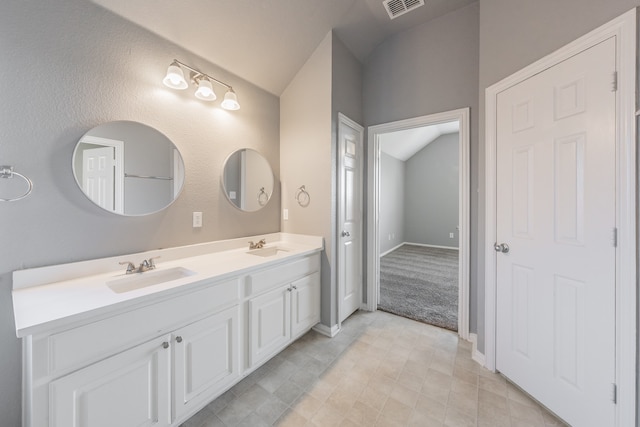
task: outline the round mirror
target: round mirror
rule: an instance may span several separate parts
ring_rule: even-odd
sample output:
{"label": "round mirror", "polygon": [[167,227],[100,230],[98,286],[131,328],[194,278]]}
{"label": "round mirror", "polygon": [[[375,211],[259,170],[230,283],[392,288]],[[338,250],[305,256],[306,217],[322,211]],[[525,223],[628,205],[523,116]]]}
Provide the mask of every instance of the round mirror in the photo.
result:
{"label": "round mirror", "polygon": [[241,149],[234,152],[226,159],[223,170],[222,184],[226,197],[234,206],[243,211],[250,212],[259,210],[267,204],[273,194],[274,179],[272,170],[268,162],[261,154],[254,150],[250,149]]}
{"label": "round mirror", "polygon": [[157,130],[141,123],[126,121],[116,121],[97,126],[85,134],[76,145],[73,155],[72,166],[76,181],[86,196],[94,203],[107,211],[122,215],[133,216],[150,214],[166,208],[178,197],[184,182],[184,165],[181,155],[173,143],[164,135]]}

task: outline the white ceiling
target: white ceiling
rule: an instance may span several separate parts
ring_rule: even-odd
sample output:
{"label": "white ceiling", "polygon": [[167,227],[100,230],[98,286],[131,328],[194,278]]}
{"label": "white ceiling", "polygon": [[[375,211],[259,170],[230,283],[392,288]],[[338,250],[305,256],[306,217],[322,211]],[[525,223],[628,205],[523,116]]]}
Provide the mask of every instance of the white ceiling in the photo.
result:
{"label": "white ceiling", "polygon": [[475,2],[477,0],[427,0],[425,4],[391,21],[380,0],[134,0],[90,0],[100,5],[272,93],[279,96],[329,31],[333,28],[338,36],[360,61],[364,61],[374,48],[390,36]]}
{"label": "white ceiling", "polygon": [[400,160],[406,161],[441,135],[459,132],[459,121],[450,122],[388,133],[380,135],[380,149],[387,154]]}

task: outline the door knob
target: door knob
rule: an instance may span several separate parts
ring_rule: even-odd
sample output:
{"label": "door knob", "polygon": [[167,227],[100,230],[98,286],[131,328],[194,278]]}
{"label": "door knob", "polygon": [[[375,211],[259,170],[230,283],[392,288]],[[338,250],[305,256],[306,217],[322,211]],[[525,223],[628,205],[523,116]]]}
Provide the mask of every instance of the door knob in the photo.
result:
{"label": "door knob", "polygon": [[350,237],[350,232],[346,231],[342,231],[341,235],[343,236],[341,237]]}
{"label": "door knob", "polygon": [[508,253],[510,248],[509,248],[508,244],[504,243],[501,244],[495,243],[494,246],[495,251],[504,253]]}

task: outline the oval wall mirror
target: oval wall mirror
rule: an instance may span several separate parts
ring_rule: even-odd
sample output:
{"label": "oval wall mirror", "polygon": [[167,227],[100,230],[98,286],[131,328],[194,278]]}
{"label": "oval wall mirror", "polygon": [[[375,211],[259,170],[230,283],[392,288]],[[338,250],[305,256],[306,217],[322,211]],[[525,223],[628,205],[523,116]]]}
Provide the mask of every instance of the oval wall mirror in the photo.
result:
{"label": "oval wall mirror", "polygon": [[259,152],[251,149],[239,149],[231,154],[225,161],[223,169],[223,176],[221,180],[226,198],[237,208],[246,212],[252,212],[262,209],[269,201],[273,193],[274,181],[273,173],[269,163]]}
{"label": "oval wall mirror", "polygon": [[109,212],[129,216],[147,215],[164,209],[176,199],[182,189],[184,181],[184,163],[178,150],[168,138],[156,129],[140,123],[129,121],[116,121],[100,125],[87,132],[76,145],[72,159],[73,172],[77,183],[86,196],[94,203]]}

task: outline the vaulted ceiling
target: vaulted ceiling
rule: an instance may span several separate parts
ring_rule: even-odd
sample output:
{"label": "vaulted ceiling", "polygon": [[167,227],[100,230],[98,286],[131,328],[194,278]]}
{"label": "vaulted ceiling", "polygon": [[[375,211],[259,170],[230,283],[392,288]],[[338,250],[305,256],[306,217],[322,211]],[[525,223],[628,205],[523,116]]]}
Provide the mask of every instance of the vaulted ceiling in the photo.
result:
{"label": "vaulted ceiling", "polygon": [[90,0],[95,3],[141,26],[274,94],[279,96],[331,28],[362,63],[374,49],[388,37],[475,2],[477,0],[425,0],[425,4],[391,20],[381,0],[134,0]]}

